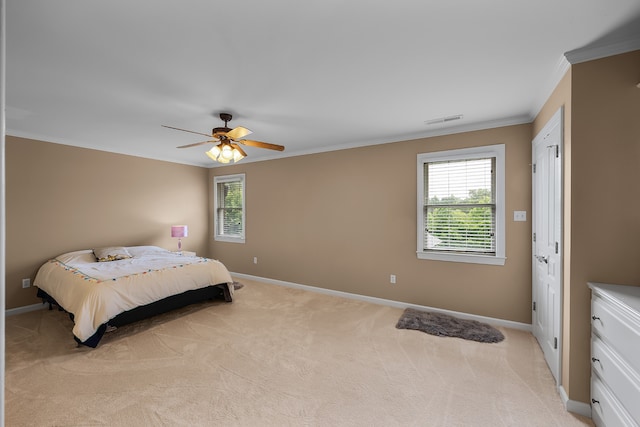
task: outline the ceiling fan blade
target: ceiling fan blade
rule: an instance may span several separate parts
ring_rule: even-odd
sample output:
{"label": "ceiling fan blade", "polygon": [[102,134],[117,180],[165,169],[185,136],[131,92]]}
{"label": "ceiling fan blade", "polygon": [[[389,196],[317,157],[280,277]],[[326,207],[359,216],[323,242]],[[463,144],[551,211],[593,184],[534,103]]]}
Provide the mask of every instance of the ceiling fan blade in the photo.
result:
{"label": "ceiling fan blade", "polygon": [[241,126],[239,126],[226,133],[226,136],[233,140],[236,140],[241,138],[252,133],[252,131],[248,129]]}
{"label": "ceiling fan blade", "polygon": [[234,143],[229,144],[234,148],[238,150],[244,157],[247,157],[247,154],[238,144]]}
{"label": "ceiling fan blade", "polygon": [[174,127],[164,125],[160,125],[163,127],[176,130],[192,133],[200,135],[203,135],[208,137],[212,137],[214,135],[198,132],[192,131]]}
{"label": "ceiling fan blade", "polygon": [[209,143],[214,143],[219,142],[214,140],[210,140],[208,141],[203,141],[195,143],[185,145],[176,147],[177,148],[188,148],[206,144]]}
{"label": "ceiling fan blade", "polygon": [[242,144],[255,147],[269,149],[273,150],[282,151],[286,148],[285,147],[280,145],[267,143],[258,141],[248,140],[239,140],[235,142]]}

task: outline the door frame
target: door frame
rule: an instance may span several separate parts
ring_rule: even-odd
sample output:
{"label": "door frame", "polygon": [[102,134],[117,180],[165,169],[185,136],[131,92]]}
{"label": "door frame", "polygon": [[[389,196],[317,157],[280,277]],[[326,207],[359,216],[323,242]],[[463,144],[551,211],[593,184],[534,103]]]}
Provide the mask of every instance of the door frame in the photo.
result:
{"label": "door frame", "polygon": [[[532,276],[532,298],[535,298],[536,283],[534,282],[536,273],[536,266],[534,258],[536,254],[536,243],[534,239],[536,215],[536,207],[534,198],[535,194],[535,178],[533,175],[533,162],[535,161],[534,148],[534,144],[549,135],[555,126],[559,126],[558,157],[559,158],[558,165],[559,169],[558,178],[558,182],[554,183],[556,187],[558,201],[556,204],[556,210],[553,215],[559,223],[558,261],[559,271],[558,276],[559,282],[558,297],[559,301],[556,315],[559,322],[558,329],[558,337],[557,360],[553,361],[557,364],[557,371],[556,384],[559,388],[562,384],[563,333],[564,320],[563,316],[564,292],[564,168],[564,107],[560,107],[535,136],[532,141],[532,245],[532,250],[531,257],[532,267],[531,272]],[[532,305],[532,329],[535,325],[535,312]]]}

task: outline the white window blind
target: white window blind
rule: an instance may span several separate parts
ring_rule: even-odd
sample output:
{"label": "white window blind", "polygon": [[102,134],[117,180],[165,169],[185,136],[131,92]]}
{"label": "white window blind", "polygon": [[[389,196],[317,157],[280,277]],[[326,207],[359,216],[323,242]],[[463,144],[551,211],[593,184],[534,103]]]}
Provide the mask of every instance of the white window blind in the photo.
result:
{"label": "white window blind", "polygon": [[448,251],[470,253],[495,254],[496,249],[495,228],[495,158],[482,158],[424,163],[425,192],[424,223],[425,230],[423,246],[425,250]]}

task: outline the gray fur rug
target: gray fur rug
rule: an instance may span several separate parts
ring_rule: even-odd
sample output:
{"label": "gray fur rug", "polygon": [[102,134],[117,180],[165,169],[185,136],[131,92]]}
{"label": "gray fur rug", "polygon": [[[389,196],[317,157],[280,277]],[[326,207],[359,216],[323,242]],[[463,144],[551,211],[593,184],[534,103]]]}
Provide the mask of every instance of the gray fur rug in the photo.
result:
{"label": "gray fur rug", "polygon": [[456,337],[468,340],[487,343],[496,343],[504,340],[504,335],[498,330],[487,324],[472,320],[461,319],[444,314],[423,311],[407,308],[396,324],[396,328],[401,329],[408,329],[421,331],[432,335],[448,337]]}

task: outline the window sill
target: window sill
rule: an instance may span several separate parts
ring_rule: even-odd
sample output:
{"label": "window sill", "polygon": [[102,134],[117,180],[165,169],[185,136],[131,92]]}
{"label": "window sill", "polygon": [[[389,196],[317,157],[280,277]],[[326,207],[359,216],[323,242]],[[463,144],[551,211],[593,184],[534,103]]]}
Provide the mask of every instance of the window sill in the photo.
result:
{"label": "window sill", "polygon": [[220,236],[219,236],[215,236],[214,239],[216,241],[228,242],[233,243],[245,243],[245,238],[243,237]]}
{"label": "window sill", "polygon": [[462,254],[444,253],[424,252],[417,251],[417,255],[418,259],[423,259],[440,261],[455,262],[479,264],[494,265],[504,266],[507,257],[491,256],[482,255]]}

